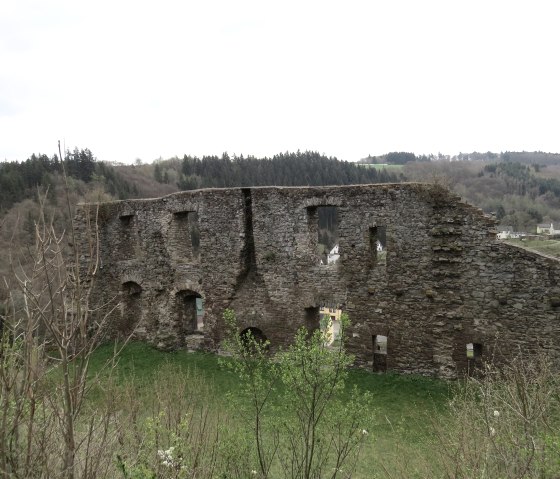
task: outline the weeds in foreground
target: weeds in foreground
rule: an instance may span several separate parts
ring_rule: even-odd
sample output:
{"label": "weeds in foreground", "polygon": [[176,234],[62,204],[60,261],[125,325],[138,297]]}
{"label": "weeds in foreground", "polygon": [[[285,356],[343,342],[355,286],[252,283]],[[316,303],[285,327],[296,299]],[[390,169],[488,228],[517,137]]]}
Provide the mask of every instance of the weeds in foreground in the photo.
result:
{"label": "weeds in foreground", "polygon": [[[470,377],[457,384],[447,413],[426,419],[426,427],[432,438],[421,451],[412,451],[414,458],[407,457],[407,461],[391,471],[385,468],[388,477],[396,478],[413,477],[439,477],[449,479],[494,478],[537,479],[555,479],[560,477],[560,377],[548,357],[540,356],[531,361],[521,356],[499,368],[487,363],[483,373],[479,378]],[[425,459],[427,451],[431,452],[429,460]]]}

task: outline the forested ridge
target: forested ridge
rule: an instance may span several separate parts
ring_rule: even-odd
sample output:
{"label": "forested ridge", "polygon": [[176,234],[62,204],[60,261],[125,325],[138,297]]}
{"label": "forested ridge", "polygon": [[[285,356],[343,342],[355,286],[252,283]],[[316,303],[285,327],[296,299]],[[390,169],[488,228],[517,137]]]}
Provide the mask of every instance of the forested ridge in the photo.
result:
{"label": "forested ridge", "polygon": [[196,157],[185,155],[181,162],[178,185],[181,190],[186,190],[211,187],[258,186],[307,186],[361,184],[387,182],[396,182],[401,179],[398,175],[381,170],[361,168],[355,164],[322,155],[316,152],[307,151],[297,153],[282,153],[269,158],[263,158],[236,156],[230,158],[226,152],[221,157],[215,156],[205,156],[200,159]]}
{"label": "forested ridge", "polygon": [[130,184],[109,165],[98,161],[89,149],[80,149],[76,148],[72,151],[67,151],[62,164],[58,155],[34,154],[24,162],[6,162],[0,163],[0,212],[8,209],[16,203],[37,196],[38,188],[43,189],[54,187],[59,181],[63,171],[63,166],[68,177],[87,184],[93,182],[102,183],[107,193],[119,199],[130,197],[138,194],[134,184]]}
{"label": "forested ridge", "polygon": [[409,181],[438,181],[443,183],[470,203],[479,207],[488,213],[493,213],[502,225],[512,226],[516,231],[535,232],[537,224],[543,222],[560,222],[560,155],[547,153],[508,152],[499,154],[475,154],[463,155],[467,159],[451,161],[435,161],[424,163],[412,162],[405,165],[402,171]]}
{"label": "forested ridge", "polygon": [[[136,180],[129,178],[131,169],[157,183],[171,185],[160,194],[176,190],[187,190],[212,187],[256,186],[275,185],[284,186],[323,185],[336,185],[400,181],[398,175],[382,170],[368,169],[314,152],[281,153],[270,158],[261,158],[237,156],[231,157],[226,153],[221,156],[205,156],[201,158],[185,155],[182,160],[176,158],[157,162],[153,165],[137,165],[133,167],[121,165],[113,165],[97,160],[90,149],[76,149],[65,153],[64,164],[66,174],[75,180],[101,187],[105,193],[116,199],[122,199],[159,194],[158,190],[152,193],[153,185],[145,193]],[[57,155],[35,154],[23,162],[0,162],[0,211],[5,211],[16,203],[36,196],[38,187],[46,188],[55,185],[62,172],[62,165]]]}

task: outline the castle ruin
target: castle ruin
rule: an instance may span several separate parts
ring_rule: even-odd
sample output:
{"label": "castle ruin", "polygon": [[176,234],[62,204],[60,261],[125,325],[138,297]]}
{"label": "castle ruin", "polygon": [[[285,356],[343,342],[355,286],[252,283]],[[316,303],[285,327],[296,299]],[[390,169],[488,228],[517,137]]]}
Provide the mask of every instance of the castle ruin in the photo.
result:
{"label": "castle ruin", "polygon": [[[530,356],[544,350],[557,357],[560,343],[560,261],[496,241],[495,221],[436,184],[383,184],[373,185],[317,187],[270,187],[211,189],[183,192],[156,199],[134,200],[80,206],[76,220],[84,242],[87,226],[95,216],[99,238],[99,268],[92,295],[101,302],[120,301],[111,325],[115,335],[134,332],[135,337],[167,351],[182,348],[218,351],[224,334],[222,315],[225,308],[234,308],[241,326],[269,339],[273,351],[287,344],[302,325],[312,329],[319,326],[319,309],[326,305],[342,309],[351,317],[348,346],[359,367],[455,378],[486,358],[502,363],[520,354]],[[318,253],[319,237],[318,218],[323,208],[335,209],[337,221],[337,262],[322,261]],[[387,343],[382,352],[378,346],[380,337]],[[204,316],[200,314],[200,301],[204,301]]]}

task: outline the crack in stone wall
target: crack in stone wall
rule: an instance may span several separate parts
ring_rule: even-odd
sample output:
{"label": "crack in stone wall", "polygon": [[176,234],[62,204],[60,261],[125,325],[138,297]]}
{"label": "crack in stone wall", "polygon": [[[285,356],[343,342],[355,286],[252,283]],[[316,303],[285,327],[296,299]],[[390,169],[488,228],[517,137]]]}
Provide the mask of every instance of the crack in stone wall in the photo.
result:
{"label": "crack in stone wall", "polygon": [[256,273],[257,269],[255,254],[255,248],[253,230],[252,197],[250,188],[242,188],[243,202],[243,207],[244,227],[243,236],[245,239],[245,243],[241,253],[243,266],[237,282],[239,287],[246,280],[249,275]]}

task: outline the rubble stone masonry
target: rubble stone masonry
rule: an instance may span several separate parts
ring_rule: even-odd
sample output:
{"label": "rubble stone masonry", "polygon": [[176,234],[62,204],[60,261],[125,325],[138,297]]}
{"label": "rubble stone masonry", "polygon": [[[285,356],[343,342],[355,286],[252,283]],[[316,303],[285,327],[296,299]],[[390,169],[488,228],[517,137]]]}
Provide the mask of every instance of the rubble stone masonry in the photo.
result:
{"label": "rubble stone masonry", "polygon": [[[508,361],[520,354],[530,356],[544,349],[558,359],[560,344],[560,263],[556,260],[497,241],[494,220],[437,185],[415,184],[373,185],[320,187],[275,187],[210,189],[177,193],[162,198],[81,205],[76,219],[84,244],[88,222],[97,217],[100,261],[93,292],[93,303],[119,303],[112,320],[112,334],[134,333],[136,337],[166,351],[181,348],[219,351],[223,335],[222,312],[233,307],[242,326],[256,328],[269,339],[273,350],[287,345],[300,326],[318,327],[320,305],[339,305],[351,318],[348,346],[358,366],[373,368],[375,335],[387,336],[387,352],[382,361],[388,370],[451,378],[459,376],[482,360]],[[318,232],[318,207],[337,206],[340,259],[335,265],[321,265],[317,254]],[[375,236],[384,227],[386,232],[386,264],[377,259]],[[204,300],[203,326],[196,312],[196,297]],[[475,358],[467,358],[468,343],[474,344]]]}

